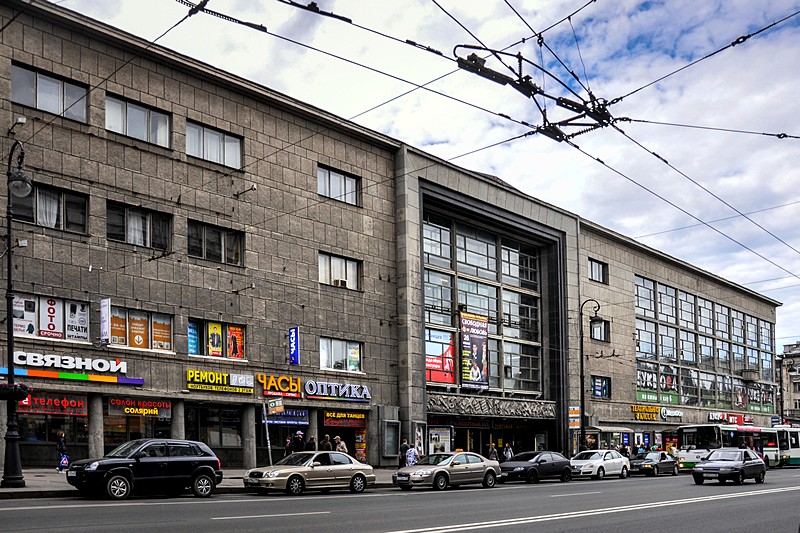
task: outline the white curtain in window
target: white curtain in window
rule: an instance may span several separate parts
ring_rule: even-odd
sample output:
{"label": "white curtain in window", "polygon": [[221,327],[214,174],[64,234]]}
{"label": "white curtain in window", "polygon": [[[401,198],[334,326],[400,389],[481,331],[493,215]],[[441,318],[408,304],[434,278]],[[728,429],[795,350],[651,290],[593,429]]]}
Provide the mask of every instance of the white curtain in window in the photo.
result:
{"label": "white curtain in window", "polygon": [[127,223],[127,242],[131,244],[142,246],[146,245],[146,214],[135,210],[131,210],[128,212]]}
{"label": "white curtain in window", "polygon": [[58,224],[59,206],[59,193],[45,190],[40,190],[38,195],[37,216],[37,223],[42,226],[46,227],[53,228]]}

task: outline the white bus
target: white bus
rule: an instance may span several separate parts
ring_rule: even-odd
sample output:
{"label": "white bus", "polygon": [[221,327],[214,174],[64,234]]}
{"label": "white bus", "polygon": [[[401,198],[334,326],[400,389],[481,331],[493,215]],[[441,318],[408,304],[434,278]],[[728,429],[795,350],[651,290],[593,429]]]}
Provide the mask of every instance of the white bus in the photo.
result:
{"label": "white bus", "polygon": [[775,426],[777,432],[780,451],[780,466],[800,466],[800,428],[786,425]]}
{"label": "white bus", "polygon": [[761,456],[768,468],[772,466],[778,466],[781,462],[778,441],[778,430],[773,428],[720,424],[698,424],[679,427],[677,431],[679,468],[683,470],[691,470],[700,459],[706,457],[711,450],[723,447],[747,448],[755,451]]}

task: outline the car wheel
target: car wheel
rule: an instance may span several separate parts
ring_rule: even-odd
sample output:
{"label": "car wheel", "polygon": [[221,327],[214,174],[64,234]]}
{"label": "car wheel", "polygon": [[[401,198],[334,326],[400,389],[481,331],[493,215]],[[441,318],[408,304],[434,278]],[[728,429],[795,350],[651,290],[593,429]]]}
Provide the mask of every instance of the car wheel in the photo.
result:
{"label": "car wheel", "polygon": [[448,482],[447,478],[445,474],[440,473],[435,476],[433,483],[433,488],[437,490],[444,490],[447,488]]}
{"label": "car wheel", "polygon": [[539,482],[539,478],[538,474],[536,470],[531,469],[528,473],[526,480],[527,483],[537,483]]}
{"label": "car wheel", "polygon": [[623,466],[620,475],[619,473],[619,478],[624,479],[628,477],[628,471],[627,467]]}
{"label": "car wheel", "polygon": [[205,498],[209,497],[214,490],[215,486],[214,480],[207,474],[200,474],[194,478],[192,485],[192,492],[196,497]]}
{"label": "car wheel", "polygon": [[702,485],[704,481],[704,480],[702,477],[698,476],[693,476],[694,482],[694,483],[698,485]]}
{"label": "car wheel", "polygon": [[766,469],[769,469],[770,467],[770,463],[769,458],[765,457],[764,457],[764,461]]}
{"label": "car wheel", "polygon": [[743,483],[745,479],[745,475],[743,471],[740,471],[737,475],[734,481],[734,484],[739,485]]}
{"label": "car wheel", "polygon": [[356,474],[351,480],[349,488],[350,488],[350,492],[355,493],[360,493],[364,491],[366,487],[366,480],[364,476],[360,474]]}
{"label": "car wheel", "polygon": [[109,498],[116,500],[122,500],[127,498],[131,495],[132,487],[130,480],[122,475],[114,475],[106,482],[106,492]]}
{"label": "car wheel", "polygon": [[481,485],[485,488],[493,488],[496,484],[496,477],[495,473],[490,471],[491,472],[487,472]]}
{"label": "car wheel", "polygon": [[594,477],[593,475],[594,479],[601,480],[604,478],[605,474],[604,469],[601,467],[599,467],[595,476]]}
{"label": "car wheel", "polygon": [[296,496],[301,495],[304,490],[304,483],[303,479],[299,476],[293,476],[289,478],[286,484],[286,492],[291,495]]}
{"label": "car wheel", "polygon": [[572,477],[571,472],[568,468],[561,473],[560,480],[562,482],[567,482],[571,481]]}
{"label": "car wheel", "polygon": [[673,467],[672,474],[674,476],[678,476],[679,474],[679,469],[678,465],[676,465]]}
{"label": "car wheel", "polygon": [[653,467],[653,476],[658,476],[659,474],[659,470],[657,465]]}
{"label": "car wheel", "polygon": [[755,478],[755,482],[758,484],[764,483],[765,477],[765,471],[760,471]]}
{"label": "car wheel", "polygon": [[412,488],[412,486],[410,485],[400,485],[400,489],[404,491],[410,491]]}

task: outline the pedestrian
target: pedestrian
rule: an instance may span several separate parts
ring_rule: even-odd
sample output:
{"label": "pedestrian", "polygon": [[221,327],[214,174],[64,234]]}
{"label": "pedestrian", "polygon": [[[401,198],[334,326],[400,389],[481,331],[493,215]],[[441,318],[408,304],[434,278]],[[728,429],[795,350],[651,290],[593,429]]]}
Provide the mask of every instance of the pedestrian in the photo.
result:
{"label": "pedestrian", "polygon": [[58,464],[57,471],[60,473],[69,466],[69,460],[65,435],[65,433],[63,430],[59,430],[57,434],[57,440]]}
{"label": "pedestrian", "polygon": [[303,437],[303,432],[298,430],[296,433],[292,443],[292,452],[301,452],[305,450],[305,441]]}
{"label": "pedestrian", "polygon": [[339,436],[334,436],[334,440],[336,444],[335,449],[338,452],[344,453],[348,453],[348,449],[345,443],[343,442]]}
{"label": "pedestrian", "polygon": [[329,434],[325,434],[323,439],[320,443],[320,449],[324,451],[332,451],[332,447],[331,440]]}
{"label": "pedestrian", "polygon": [[285,441],[285,456],[291,455],[292,451],[292,447],[293,445],[292,438],[288,435]]}
{"label": "pedestrian", "polygon": [[315,440],[315,436],[311,435],[305,445],[305,450],[308,451],[316,451],[317,449],[317,444]]}
{"label": "pedestrian", "polygon": [[406,453],[406,462],[407,466],[413,466],[418,462],[419,458],[419,454],[416,447],[409,447]]}
{"label": "pedestrian", "polygon": [[509,443],[505,443],[504,453],[504,457],[506,461],[510,460],[513,456],[513,451]]}
{"label": "pedestrian", "polygon": [[406,456],[407,452],[410,447],[408,443],[408,440],[404,438],[400,447],[399,455],[398,459],[399,461],[399,468],[403,468],[403,467],[407,466],[406,460]]}
{"label": "pedestrian", "polygon": [[489,448],[488,459],[496,461],[499,461],[499,455],[494,443],[492,441],[489,446]]}

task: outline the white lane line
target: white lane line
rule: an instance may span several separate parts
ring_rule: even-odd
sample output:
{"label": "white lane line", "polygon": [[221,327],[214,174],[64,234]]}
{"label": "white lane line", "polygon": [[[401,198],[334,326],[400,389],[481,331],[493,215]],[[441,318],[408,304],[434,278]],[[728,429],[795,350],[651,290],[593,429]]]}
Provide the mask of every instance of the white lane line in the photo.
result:
{"label": "white lane line", "polygon": [[567,494],[553,495],[548,496],[552,498],[577,496],[588,495],[600,494],[603,492],[599,491],[592,491],[594,492],[574,493]]}
{"label": "white lane line", "polygon": [[[582,517],[652,509],[653,502],[627,506],[576,511],[549,515],[483,522],[477,522],[408,530],[400,530],[389,533],[456,533],[466,530],[486,529],[520,525]],[[772,494],[781,492],[800,491],[800,486],[774,489],[749,491],[730,494],[657,502],[658,507],[681,505],[760,495]]]}
{"label": "white lane line", "polygon": [[236,516],[216,517],[212,517],[211,520],[228,520],[251,519],[269,518],[282,517],[297,517],[302,516],[326,514],[330,514],[329,510],[324,512],[317,512],[295,513],[270,514],[262,515],[248,515]]}

